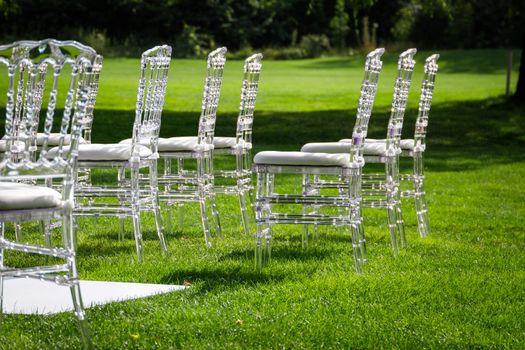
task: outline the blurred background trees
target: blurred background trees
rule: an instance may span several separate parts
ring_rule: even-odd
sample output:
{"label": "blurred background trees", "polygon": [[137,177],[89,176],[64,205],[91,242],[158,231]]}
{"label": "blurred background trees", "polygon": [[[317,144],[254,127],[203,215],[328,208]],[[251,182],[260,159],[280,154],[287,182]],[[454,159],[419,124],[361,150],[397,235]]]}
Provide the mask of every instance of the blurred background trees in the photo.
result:
{"label": "blurred background trees", "polygon": [[270,52],[282,58],[313,57],[329,50],[336,51],[380,45],[412,44],[420,48],[459,48],[516,47],[520,45],[523,23],[520,19],[524,10],[523,0],[245,0],[73,0],[0,0],[0,37],[3,42],[25,38],[74,38],[90,44],[104,54],[131,55],[156,42],[169,43],[175,47],[174,54],[180,57],[202,56],[211,46],[226,45],[232,52],[254,48],[270,48]]}

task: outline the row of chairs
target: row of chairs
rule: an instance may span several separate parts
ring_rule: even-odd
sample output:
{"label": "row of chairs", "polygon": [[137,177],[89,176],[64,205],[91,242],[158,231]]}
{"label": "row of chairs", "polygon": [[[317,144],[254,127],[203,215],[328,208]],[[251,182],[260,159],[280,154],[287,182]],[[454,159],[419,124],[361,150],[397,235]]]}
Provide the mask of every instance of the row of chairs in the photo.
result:
{"label": "row of chairs", "polygon": [[[40,41],[20,41],[0,46],[0,62],[7,72],[7,94],[5,132],[0,144],[0,308],[3,294],[3,282],[6,278],[23,277],[47,280],[70,287],[85,346],[91,347],[79,286],[75,252],[76,244],[75,219],[80,216],[118,216],[121,220],[132,217],[138,259],[143,261],[143,253],[140,217],[143,211],[153,211],[162,253],[167,251],[160,210],[160,200],[172,206],[187,202],[199,202],[206,245],[212,245],[208,213],[211,206],[216,230],[220,235],[220,226],[215,197],[214,176],[234,179],[235,184],[218,187],[221,193],[238,195],[245,231],[250,230],[245,197],[252,190],[250,172],[252,124],[262,58],[261,54],[252,55],[245,61],[236,137],[214,137],[215,123],[225,61],[226,48],[219,48],[208,55],[203,97],[197,137],[158,138],[171,58],[171,48],[165,45],[152,48],[142,53],[135,115],[131,138],[110,144],[91,143],[93,116],[103,59],[93,49],[77,42],[48,39]],[[62,258],[65,263],[24,268],[9,267],[4,264],[5,253],[10,250]],[[44,232],[44,243],[21,243],[19,222],[40,221]],[[93,169],[117,169],[116,185],[96,185],[91,177]],[[213,172],[213,153],[235,156],[236,164],[235,170]],[[62,247],[54,246],[50,236],[52,227],[62,227]],[[8,239],[5,234],[6,223],[15,223],[15,239]],[[164,159],[165,171],[158,176],[157,163],[159,159]],[[186,169],[184,161],[196,160],[196,170]],[[178,163],[174,173],[171,165],[173,161]]]}
{"label": "row of chairs", "polygon": [[[409,49],[401,54],[398,61],[398,74],[395,83],[390,117],[385,139],[367,139],[368,125],[371,115],[382,65],[381,57],[385,49],[376,49],[366,57],[365,74],[358,103],[357,115],[351,139],[343,139],[338,142],[310,143],[304,145],[299,152],[265,151],[257,153],[254,158],[254,170],[257,176],[256,195],[256,265],[260,269],[271,256],[272,226],[276,224],[303,224],[303,240],[306,245],[309,236],[308,225],[314,225],[316,231],[318,225],[342,226],[348,229],[352,242],[355,271],[362,274],[367,258],[362,211],[362,207],[386,208],[393,252],[397,254],[399,247],[406,244],[401,201],[401,196],[414,197],[420,235],[425,238],[429,231],[429,224],[424,187],[423,158],[425,147],[425,141],[439,55],[435,54],[426,59],[414,139],[401,139],[402,128],[414,66],[415,49]],[[276,177],[284,174],[302,174],[302,182],[298,189],[284,193],[275,189]],[[400,175],[399,164],[400,155],[413,158],[413,170],[411,174]],[[362,173],[365,163],[379,163],[385,166],[384,173]],[[400,191],[400,180],[409,180],[413,182],[414,190]]]}
{"label": "row of chairs", "polygon": [[[411,49],[401,53],[386,140],[371,140],[366,137],[382,64],[383,49],[374,50],[367,56],[356,121],[351,138],[331,143],[305,144],[300,152],[259,152],[251,165],[252,129],[262,56],[256,53],[245,61],[236,137],[215,137],[215,124],[227,48],[219,48],[208,55],[203,97],[197,136],[160,138],[161,117],[166,91],[171,55],[170,46],[156,46],[142,54],[136,109],[131,138],[110,144],[91,143],[93,116],[103,58],[92,49],[76,42],[48,39],[40,41],[24,41],[0,46],[0,62],[6,66],[8,74],[6,117],[6,132],[0,144],[0,292],[4,278],[23,276],[53,281],[70,287],[85,344],[90,342],[81,299],[75,260],[75,217],[109,215],[121,218],[131,217],[138,259],[143,260],[140,214],[145,211],[153,212],[162,253],[167,251],[160,208],[163,201],[168,207],[189,202],[199,202],[205,242],[211,247],[211,225],[220,236],[221,228],[216,201],[216,193],[238,195],[244,232],[250,234],[250,219],[247,203],[253,200],[252,169],[257,177],[255,202],[256,234],[256,264],[260,269],[270,256],[273,224],[303,224],[305,244],[309,235],[308,225],[334,225],[347,227],[351,233],[356,272],[361,273],[367,257],[361,208],[365,206],[386,208],[394,253],[405,243],[400,196],[415,196],[420,234],[425,237],[429,230],[423,183],[423,156],[438,55],[427,58],[414,140],[400,139],[416,51]],[[8,249],[64,258],[64,264],[20,269],[5,266],[3,256]],[[19,237],[9,241],[5,236],[5,223],[41,220],[45,239],[45,245],[21,243]],[[286,173],[302,174],[300,193],[276,193],[275,176]],[[117,169],[117,186],[93,184],[92,169]],[[235,169],[214,171],[213,154],[235,156]],[[63,248],[52,246],[50,231],[53,219],[61,222]],[[414,173],[401,176],[399,170],[399,156],[408,156],[414,159]],[[362,174],[365,162],[385,163],[385,174]],[[414,190],[402,192],[399,188],[401,179],[414,181]],[[278,213],[275,208],[298,205],[300,213]],[[234,179],[232,186],[215,186],[216,177]],[[157,165],[159,158],[164,160],[164,173],[158,174]],[[63,113],[58,113],[57,104],[62,97]],[[196,161],[196,169],[186,167],[189,160]],[[45,114],[40,111],[47,101]]]}

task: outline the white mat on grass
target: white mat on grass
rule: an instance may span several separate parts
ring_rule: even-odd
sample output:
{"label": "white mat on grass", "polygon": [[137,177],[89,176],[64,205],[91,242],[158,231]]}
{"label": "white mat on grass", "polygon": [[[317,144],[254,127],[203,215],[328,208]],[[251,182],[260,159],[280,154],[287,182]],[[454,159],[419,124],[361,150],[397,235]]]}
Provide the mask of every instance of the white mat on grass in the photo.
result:
{"label": "white mat on grass", "polygon": [[[65,286],[60,286],[53,283],[32,279],[20,278],[4,279],[4,296],[3,307],[4,313],[19,314],[49,314],[73,310],[73,306],[69,287]],[[136,283],[93,281],[81,280],[80,285],[84,306],[87,307],[118,301],[140,298],[184,289],[186,286]]]}

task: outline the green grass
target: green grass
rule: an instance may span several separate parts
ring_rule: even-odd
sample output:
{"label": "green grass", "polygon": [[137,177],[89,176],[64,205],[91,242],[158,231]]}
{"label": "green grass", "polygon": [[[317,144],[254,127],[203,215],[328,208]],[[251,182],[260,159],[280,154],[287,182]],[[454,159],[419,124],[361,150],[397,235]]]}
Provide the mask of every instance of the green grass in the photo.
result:
{"label": "green grass", "polygon": [[[184,227],[177,226],[167,234],[170,255],[161,256],[151,215],[144,215],[145,263],[136,263],[131,235],[118,242],[118,219],[80,220],[78,267],[82,279],[184,284],[192,284],[186,291],[87,309],[87,315],[97,349],[136,348],[383,348],[525,348],[525,154],[525,108],[508,103],[503,97],[505,77],[505,52],[497,50],[442,52],[429,130],[426,164],[427,188],[432,234],[424,240],[418,237],[413,202],[403,201],[409,246],[396,257],[391,254],[385,211],[364,210],[369,259],[364,277],[354,275],[350,239],[345,231],[323,227],[319,240],[301,249],[301,226],[276,226],[272,262],[259,274],[253,266],[253,238],[242,236],[235,198],[219,196],[224,232],[213,249],[205,249],[196,205],[187,207]],[[362,71],[362,57],[264,62],[254,130],[255,149],[297,149],[307,141],[335,140],[349,135],[354,118]],[[95,142],[115,141],[130,136],[138,60],[106,59],[101,80],[93,136]],[[40,348],[61,349],[80,347],[79,336],[72,313],[44,316],[4,315],[0,338],[0,349]],[[172,67],[167,104],[163,120],[163,136],[195,134],[204,72],[203,61],[175,60]],[[231,134],[234,129],[242,65],[240,61],[227,62],[217,128],[219,135]],[[384,133],[395,73],[395,54],[387,54],[369,135],[380,138]],[[412,133],[417,104],[424,53],[419,53],[405,132]],[[37,237],[36,225],[24,231]],[[16,256],[5,261],[28,263]],[[106,179],[108,174],[98,173],[96,179]],[[281,186],[293,186],[291,178]]]}

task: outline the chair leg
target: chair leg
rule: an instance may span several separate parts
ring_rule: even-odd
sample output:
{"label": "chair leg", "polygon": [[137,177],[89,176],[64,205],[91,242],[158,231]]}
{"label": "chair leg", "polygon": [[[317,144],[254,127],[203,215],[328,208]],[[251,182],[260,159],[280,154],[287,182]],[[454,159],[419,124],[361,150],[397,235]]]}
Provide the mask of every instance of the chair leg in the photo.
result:
{"label": "chair leg", "polygon": [[[310,236],[313,241],[317,240],[319,236],[319,227],[317,224],[311,225],[304,224],[303,227],[303,247],[305,247],[308,243]],[[320,195],[320,188],[312,187],[312,180],[310,179],[310,175],[303,175],[303,195]],[[305,215],[309,214],[314,215],[319,213],[319,206],[311,205],[304,205],[303,208],[303,214]],[[319,183],[320,179],[320,175],[313,175],[313,184],[315,185]],[[314,234],[310,235],[310,230],[313,229],[313,233]]]}
{"label": "chair leg", "polygon": [[119,216],[119,233],[118,237],[119,241],[122,241],[125,237],[125,217],[123,216]]}
{"label": "chair leg", "polygon": [[[184,204],[185,203],[179,203],[178,206],[178,216],[179,226],[182,227],[184,226],[185,211]],[[184,160],[183,158],[179,158],[178,160],[177,158],[177,171],[180,176],[184,171]],[[171,161],[170,159],[170,163],[171,165]]]}
{"label": "chair leg", "polygon": [[180,204],[179,206],[178,204],[178,219],[180,227],[183,227],[184,225],[185,211],[184,204]]}
{"label": "chair leg", "polygon": [[394,255],[397,255],[399,250],[399,244],[397,234],[397,226],[396,203],[396,186],[394,178],[394,167],[393,162],[390,158],[385,164],[385,183],[386,197],[388,224],[390,232],[392,248]]}
{"label": "chair leg", "polygon": [[22,231],[21,224],[19,223],[14,223],[15,239],[17,242],[21,242],[22,238]]}
{"label": "chair leg", "polygon": [[208,189],[206,188],[205,177],[206,174],[205,161],[202,157],[197,160],[198,191],[199,200],[201,215],[201,219],[204,233],[205,243],[207,247],[211,247],[212,245],[208,214],[208,201],[209,197],[207,193]]}
{"label": "chair leg", "polygon": [[205,197],[201,197],[200,201],[201,219],[204,233],[205,243],[207,247],[211,247],[212,245],[211,236],[210,232],[208,215],[207,200]]}
{"label": "chair leg", "polygon": [[396,221],[396,225],[398,233],[398,237],[401,248],[406,246],[406,241],[402,209],[401,194],[400,185],[399,162],[399,157],[396,157],[392,167],[394,167],[393,171],[395,187],[394,186],[395,192],[395,201]]}
{"label": "chair leg", "polygon": [[[68,277],[71,295],[76,317],[77,317],[80,331],[84,346],[85,349],[92,349],[93,347],[91,340],[89,329],[85,314],[80,288],[77,270],[76,267],[76,256],[72,256],[67,259],[68,270]],[[75,245],[75,238],[73,217],[70,209],[66,209],[67,211],[64,215],[62,225],[63,239],[64,247],[73,250]]]}
{"label": "chair leg", "polygon": [[216,201],[216,196],[214,192],[208,194],[211,205],[212,215],[215,228],[216,235],[219,237],[223,236],[222,235],[222,231],[218,209]]}
{"label": "chair leg", "polygon": [[424,173],[423,152],[417,152],[414,156],[414,180],[415,202],[419,233],[422,238],[426,237],[430,232],[430,227],[429,223],[428,212],[425,195],[424,182]]}
{"label": "chair leg", "polygon": [[150,190],[156,228],[157,233],[161,247],[161,251],[163,254],[167,253],[167,247],[164,235],[163,233],[162,218],[160,210],[160,205],[158,191],[158,180],[157,161],[155,160],[150,163],[150,172],[149,176],[150,182]]}
{"label": "chair leg", "polygon": [[361,203],[362,197],[362,169],[360,168],[355,170],[352,178],[352,182],[350,186],[351,191],[350,196],[355,208],[355,215],[353,219],[356,228],[359,241],[359,245],[361,254],[362,264],[368,263],[367,255],[366,240],[364,229],[362,211]]}
{"label": "chair leg", "polygon": [[[3,323],[3,300],[4,292],[3,294],[4,288],[4,279],[3,275],[1,271],[4,267],[4,247],[2,243],[0,243],[0,330],[2,329]],[[0,238],[3,242],[5,231],[5,224],[2,222],[0,222]]]}
{"label": "chair leg", "polygon": [[[310,175],[308,174],[303,174],[302,183],[302,192],[303,196],[305,196],[309,194],[311,190],[310,187]],[[303,224],[302,237],[302,247],[305,248],[308,246],[309,230],[309,224]],[[306,204],[303,204],[303,215],[305,216],[311,213],[312,211],[311,206]]]}
{"label": "chair leg", "polygon": [[173,232],[172,215],[172,206],[168,205],[167,204],[165,209],[166,211],[166,221],[165,228],[167,232]]}
{"label": "chair leg", "polygon": [[264,254],[266,249],[265,231],[268,230],[268,224],[264,221],[265,219],[263,216],[265,212],[265,205],[264,200],[266,179],[266,175],[263,173],[257,173],[256,195],[256,199],[255,203],[256,207],[255,213],[256,219],[255,249],[255,265],[257,270],[261,270],[265,262],[265,258]]}
{"label": "chair leg", "polygon": [[250,189],[251,184],[242,183],[248,179],[251,181],[251,178],[245,175],[247,169],[249,171],[249,160],[247,157],[245,152],[240,151],[235,154],[236,160],[236,189],[238,194],[239,200],[239,204],[244,235],[250,235],[250,223],[247,206],[246,199],[246,192]]}
{"label": "chair leg", "polygon": [[139,263],[144,260],[143,251],[143,242],[141,233],[140,220],[140,205],[139,182],[139,168],[138,164],[132,164],[131,167],[131,212],[133,224],[135,241],[136,243],[136,249]]}
{"label": "chair leg", "polygon": [[[270,223],[267,223],[267,229],[264,231],[265,235],[265,252],[267,260],[270,261],[271,257],[272,247],[272,227]],[[274,194],[275,179],[275,175],[270,173],[271,174],[267,174],[266,179],[267,183],[266,184],[266,197],[270,197]],[[272,208],[269,202],[265,207],[266,215],[269,216],[272,214]]]}
{"label": "chair leg", "polygon": [[207,192],[206,194],[209,198],[211,205],[212,215],[214,223],[216,235],[221,238],[222,234],[222,230],[220,220],[219,213],[216,200],[216,196],[214,186],[214,182],[213,155],[209,155],[204,161],[204,165],[205,165],[204,169],[206,173],[205,176],[211,187],[207,187]]}
{"label": "chair leg", "polygon": [[[348,224],[350,230],[352,243],[352,247],[354,262],[356,273],[361,274],[363,273],[363,261],[361,255],[361,248],[359,244],[359,233],[356,224],[352,222],[349,226]],[[351,211],[356,209],[350,209]]]}
{"label": "chair leg", "polygon": [[246,201],[246,193],[243,189],[239,189],[239,203],[241,214],[241,218],[243,226],[243,232],[246,236],[250,235],[250,223],[247,206]]}
{"label": "chair leg", "polygon": [[[119,216],[119,240],[123,240],[125,236],[125,217],[123,216]],[[122,188],[123,184],[125,180],[125,167],[124,169],[123,167],[118,169],[117,176],[118,185]],[[123,203],[122,202],[123,200],[122,198],[118,198],[119,202]]]}
{"label": "chair leg", "polygon": [[363,219],[361,210],[360,205],[361,205],[359,202],[357,212],[358,210],[357,219],[356,217],[357,222],[356,224],[358,232],[360,246],[362,259],[364,264],[368,263],[367,251],[365,234],[364,231]]}
{"label": "chair leg", "polygon": [[50,224],[51,224],[50,221],[46,220],[42,220],[41,222],[40,220],[41,229],[44,234],[44,245],[47,247],[52,247],[52,238]]}

